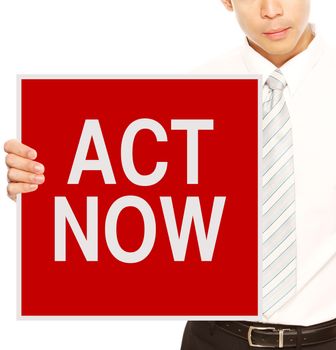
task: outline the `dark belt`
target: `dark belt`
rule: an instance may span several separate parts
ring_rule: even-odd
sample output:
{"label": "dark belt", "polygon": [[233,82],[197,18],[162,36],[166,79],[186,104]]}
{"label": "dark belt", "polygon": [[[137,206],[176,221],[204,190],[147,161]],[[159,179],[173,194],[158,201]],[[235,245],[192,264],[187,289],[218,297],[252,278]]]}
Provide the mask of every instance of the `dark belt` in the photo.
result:
{"label": "dark belt", "polygon": [[246,339],[251,347],[273,347],[278,348],[295,347],[300,343],[302,346],[313,345],[334,340],[336,340],[336,319],[333,320],[309,326],[302,326],[264,323],[249,321],[213,321],[213,324],[219,328],[240,338]]}

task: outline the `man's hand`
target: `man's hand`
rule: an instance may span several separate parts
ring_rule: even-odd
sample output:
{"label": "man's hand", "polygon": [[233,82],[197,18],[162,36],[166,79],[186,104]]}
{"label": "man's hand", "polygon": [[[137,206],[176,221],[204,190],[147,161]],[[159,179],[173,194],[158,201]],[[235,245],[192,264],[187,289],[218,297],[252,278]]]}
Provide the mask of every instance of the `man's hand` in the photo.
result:
{"label": "man's hand", "polygon": [[8,172],[7,176],[8,180],[7,193],[10,198],[15,201],[17,194],[35,191],[38,187],[38,185],[43,183],[45,179],[43,174],[44,172],[44,165],[33,160],[37,158],[37,152],[33,149],[21,143],[17,140],[13,139],[8,141],[4,144],[4,150],[8,153],[6,157],[6,164],[8,168]]}

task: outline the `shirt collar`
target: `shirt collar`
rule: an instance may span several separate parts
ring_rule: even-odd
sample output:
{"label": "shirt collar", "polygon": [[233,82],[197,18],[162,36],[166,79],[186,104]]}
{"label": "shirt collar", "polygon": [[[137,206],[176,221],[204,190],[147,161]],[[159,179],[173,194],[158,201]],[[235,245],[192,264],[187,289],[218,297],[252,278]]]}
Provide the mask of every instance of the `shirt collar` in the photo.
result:
{"label": "shirt collar", "polygon": [[[314,34],[314,38],[306,49],[285,63],[280,69],[285,78],[291,95],[295,93],[298,87],[318,61],[324,51],[325,45],[323,38],[316,32],[314,24],[310,24]],[[264,84],[268,77],[277,67],[252,48],[248,43],[247,39],[245,36],[242,54],[243,60],[249,72],[255,74],[261,74],[263,83]]]}

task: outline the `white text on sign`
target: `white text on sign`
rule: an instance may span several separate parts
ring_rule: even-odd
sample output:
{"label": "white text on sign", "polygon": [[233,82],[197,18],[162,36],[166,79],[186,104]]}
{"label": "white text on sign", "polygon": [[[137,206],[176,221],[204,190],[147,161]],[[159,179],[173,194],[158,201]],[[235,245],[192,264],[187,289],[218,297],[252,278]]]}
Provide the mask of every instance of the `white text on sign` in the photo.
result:
{"label": "white text on sign", "polygon": [[[151,207],[143,198],[136,196],[123,196],[112,203],[108,211],[105,222],[105,236],[107,245],[112,255],[121,262],[128,263],[136,263],[145,259],[150,253],[154,245],[156,234],[156,222],[154,213]],[[200,255],[202,261],[211,261],[213,256],[224,208],[226,196],[214,196],[213,204],[207,233],[205,227],[199,197],[189,196],[186,199],[181,228],[179,232],[176,222],[172,199],[172,197],[159,197],[174,261],[184,261],[190,233],[191,224],[194,223]],[[66,223],[68,222],[83,254],[87,261],[98,261],[98,197],[87,197],[86,202],[87,216],[86,235],[82,230],[66,197],[58,195],[55,199],[55,261],[66,261]],[[116,184],[116,181],[105,143],[100,125],[98,120],[85,120],[81,135],[67,184],[79,184],[83,171],[101,171],[105,184]],[[138,132],[145,129],[152,131],[158,142],[167,142],[168,138],[165,130],[161,124],[152,119],[143,118],[134,121],[126,129],[123,136],[121,146],[121,158],[123,169],[128,179],[133,183],[139,186],[150,186],[159,182],[165,175],[167,168],[167,162],[157,162],[156,166],[152,173],[143,175],[136,170],[133,159],[133,143]],[[198,138],[199,132],[213,130],[213,119],[176,119],[171,121],[171,130],[186,130],[187,140],[187,184],[198,184]],[[127,207],[134,207],[141,213],[144,224],[144,234],[141,246],[135,251],[126,251],[120,246],[117,235],[117,225],[119,214]],[[87,156],[92,139],[97,153],[97,159],[88,161]]]}

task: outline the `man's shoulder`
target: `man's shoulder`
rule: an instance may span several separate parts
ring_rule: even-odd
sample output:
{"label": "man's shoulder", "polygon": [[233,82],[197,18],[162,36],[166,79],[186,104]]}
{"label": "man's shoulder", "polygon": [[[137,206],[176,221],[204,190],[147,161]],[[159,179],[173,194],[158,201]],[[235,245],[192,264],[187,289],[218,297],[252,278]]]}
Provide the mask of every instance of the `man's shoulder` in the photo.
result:
{"label": "man's shoulder", "polygon": [[335,67],[336,63],[336,48],[334,45],[324,42],[323,50],[321,55],[319,59],[313,68],[314,76],[321,79],[326,79],[326,74],[329,79],[335,79],[336,75],[336,71]]}
{"label": "man's shoulder", "polygon": [[335,45],[333,45],[328,43],[326,44],[325,45],[324,55],[323,58],[328,61],[330,61],[335,67],[336,60],[335,62],[336,54],[336,49]]}
{"label": "man's shoulder", "polygon": [[241,46],[231,50],[227,52],[220,54],[204,63],[194,68],[190,73],[199,74],[243,74],[247,72],[242,56],[242,50]]}

